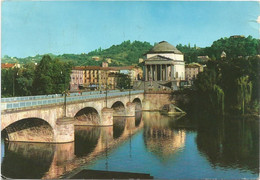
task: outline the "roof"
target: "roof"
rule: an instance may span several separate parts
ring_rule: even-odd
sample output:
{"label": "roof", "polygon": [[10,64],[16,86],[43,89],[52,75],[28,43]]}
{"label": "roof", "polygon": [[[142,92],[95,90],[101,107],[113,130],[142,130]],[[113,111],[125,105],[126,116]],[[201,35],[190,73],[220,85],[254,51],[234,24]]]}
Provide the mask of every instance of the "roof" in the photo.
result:
{"label": "roof", "polygon": [[185,65],[185,68],[198,68],[203,66],[197,63],[192,63],[190,64]]}
{"label": "roof", "polygon": [[160,42],[156,45],[149,51],[145,54],[163,53],[169,53],[182,54],[176,47],[172,45],[165,41],[162,41]]}
{"label": "roof", "polygon": [[197,59],[198,57],[198,61],[207,61],[211,59],[207,56],[198,56]]}
{"label": "roof", "polygon": [[156,56],[151,57],[145,60],[147,60],[151,61],[156,60],[156,61],[160,60],[173,61],[173,59],[165,57],[160,55],[156,55]]}
{"label": "roof", "polygon": [[15,66],[17,64],[7,63],[1,63],[1,68],[4,68],[2,69],[7,68],[11,68]]}

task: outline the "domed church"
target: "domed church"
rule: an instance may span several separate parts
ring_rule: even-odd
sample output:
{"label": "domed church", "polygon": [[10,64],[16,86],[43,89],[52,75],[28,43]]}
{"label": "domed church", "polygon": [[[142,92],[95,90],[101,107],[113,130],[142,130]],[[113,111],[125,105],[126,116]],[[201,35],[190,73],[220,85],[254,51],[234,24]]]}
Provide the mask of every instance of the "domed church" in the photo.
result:
{"label": "domed church", "polygon": [[[155,45],[151,50],[146,53],[146,57],[144,61],[144,65],[143,74],[144,72],[145,81],[149,81],[154,83],[152,84],[156,86],[159,84],[163,86],[165,84],[171,84],[171,88],[178,86],[180,81],[185,79],[185,67],[184,56],[177,48],[165,41],[162,41]],[[168,83],[171,82],[173,83]]]}

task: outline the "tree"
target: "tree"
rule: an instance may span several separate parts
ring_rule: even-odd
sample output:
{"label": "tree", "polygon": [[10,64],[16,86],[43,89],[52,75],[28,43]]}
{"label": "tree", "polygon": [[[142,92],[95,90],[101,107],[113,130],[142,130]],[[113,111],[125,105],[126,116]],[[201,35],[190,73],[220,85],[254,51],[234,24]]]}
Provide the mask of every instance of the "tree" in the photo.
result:
{"label": "tree", "polygon": [[16,91],[17,95],[22,96],[28,96],[32,95],[33,87],[33,83],[35,72],[35,64],[33,63],[29,63],[25,65],[24,66],[24,67],[20,69],[19,69],[16,81],[17,81]]}
{"label": "tree", "polygon": [[130,87],[131,80],[129,76],[125,74],[119,74],[119,76],[117,80],[117,84],[118,88],[123,89],[129,89]]}
{"label": "tree", "polygon": [[72,64],[70,63],[66,63],[62,62],[58,59],[52,60],[50,56],[48,55],[44,55],[39,65],[36,67],[35,78],[33,82],[34,92],[34,94],[44,94],[61,93],[69,87],[71,68]]}
{"label": "tree", "polygon": [[247,76],[243,76],[238,79],[237,78],[238,88],[238,92],[237,96],[239,105],[240,105],[240,109],[242,112],[242,114],[244,114],[246,106],[248,105],[251,100],[252,92],[252,83],[253,82],[249,81],[249,77]]}

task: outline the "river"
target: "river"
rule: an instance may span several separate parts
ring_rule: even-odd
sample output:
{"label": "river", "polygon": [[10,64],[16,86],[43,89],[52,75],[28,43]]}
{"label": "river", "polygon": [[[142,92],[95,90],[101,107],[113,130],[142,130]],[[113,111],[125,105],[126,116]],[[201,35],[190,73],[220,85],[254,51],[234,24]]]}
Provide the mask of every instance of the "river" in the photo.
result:
{"label": "river", "polygon": [[32,143],[5,142],[1,140],[1,170],[3,176],[18,179],[24,178],[29,179],[52,178],[68,178],[84,169],[112,171],[142,173],[147,173],[155,178],[166,179],[190,179],[219,178],[228,179],[259,178],[259,130],[258,121],[254,120],[245,121],[233,119],[228,119],[216,121],[209,119],[206,124],[195,128],[184,126],[182,122],[188,119],[185,117],[179,118],[162,115],[158,112],[138,112],[135,117],[130,117],[126,118],[120,117],[114,118],[114,125],[110,127],[101,127],[79,126],[75,126],[75,142],[62,144]]}

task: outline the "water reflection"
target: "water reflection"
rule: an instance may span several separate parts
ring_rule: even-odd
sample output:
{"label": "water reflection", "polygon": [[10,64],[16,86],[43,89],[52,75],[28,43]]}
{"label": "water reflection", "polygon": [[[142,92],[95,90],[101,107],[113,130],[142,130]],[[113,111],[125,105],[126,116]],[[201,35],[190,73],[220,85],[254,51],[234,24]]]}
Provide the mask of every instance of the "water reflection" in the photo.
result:
{"label": "water reflection", "polygon": [[85,156],[92,152],[95,148],[98,142],[100,135],[100,133],[101,129],[97,127],[85,126],[75,126],[75,155],[78,157]]}
{"label": "water reflection", "polygon": [[206,119],[211,122],[210,126],[208,123],[198,130],[197,139],[196,138],[198,148],[207,158],[212,165],[213,166],[218,166],[226,168],[224,169],[233,168],[237,168],[241,170],[249,170],[255,173],[259,174],[259,130],[257,121],[246,121],[234,119],[227,119],[220,121],[219,119],[215,121],[212,119]]}
{"label": "water reflection", "polygon": [[165,161],[170,160],[168,159],[179,151],[182,150],[185,144],[185,140],[186,134],[184,130],[176,129],[174,129],[174,126],[171,126],[173,120],[174,121],[176,120],[172,117],[161,115],[158,113],[144,113],[144,135],[143,133],[144,138],[144,142],[148,150],[157,156],[160,160]]}
{"label": "water reflection", "polygon": [[[75,142],[63,144],[23,143],[12,142],[4,143],[4,156],[2,160],[2,175],[12,178],[19,178],[36,179],[40,178],[47,179],[66,178],[69,173],[75,172],[83,167],[90,167],[94,164],[100,162],[101,170],[106,165],[104,169],[115,170],[138,172],[146,172],[154,173],[156,178],[187,178],[189,174],[190,169],[194,169],[194,174],[199,174],[198,178],[204,177],[205,168],[212,173],[205,177],[214,177],[215,173],[219,175],[234,173],[239,178],[241,172],[245,172],[249,174],[258,173],[258,169],[259,165],[258,161],[259,157],[258,152],[259,148],[258,135],[258,123],[254,121],[248,122],[230,120],[220,121],[213,121],[213,118],[207,119],[199,127],[198,131],[191,132],[184,128],[181,118],[178,120],[174,117],[163,116],[158,113],[146,112],[137,114],[136,117],[120,117],[114,118],[114,126],[105,127],[75,126]],[[181,175],[189,173],[186,177]],[[193,141],[196,136],[196,143]]]}
{"label": "water reflection", "polygon": [[52,163],[53,157],[54,157],[55,145],[51,144],[44,144],[28,143],[24,143],[10,142],[5,144],[5,155],[2,162],[1,171],[4,176],[17,179],[19,178],[23,178],[27,179],[32,178],[42,178],[44,174],[44,173],[48,171]]}
{"label": "water reflection", "polygon": [[[103,155],[105,153],[107,154],[109,150],[116,148],[122,142],[126,141],[130,136],[138,131],[142,128],[141,115],[139,114],[138,118],[132,117],[122,117],[115,118],[114,126],[102,127],[80,126],[75,126],[75,142],[62,144],[32,143],[7,142],[1,141],[4,149],[4,156],[2,160],[2,175],[11,178],[19,179],[23,178],[28,179],[49,179],[58,178],[62,175],[82,166],[84,164],[92,162],[96,158]],[[136,123],[136,118],[140,122]],[[139,124],[138,128],[135,124]]]}

